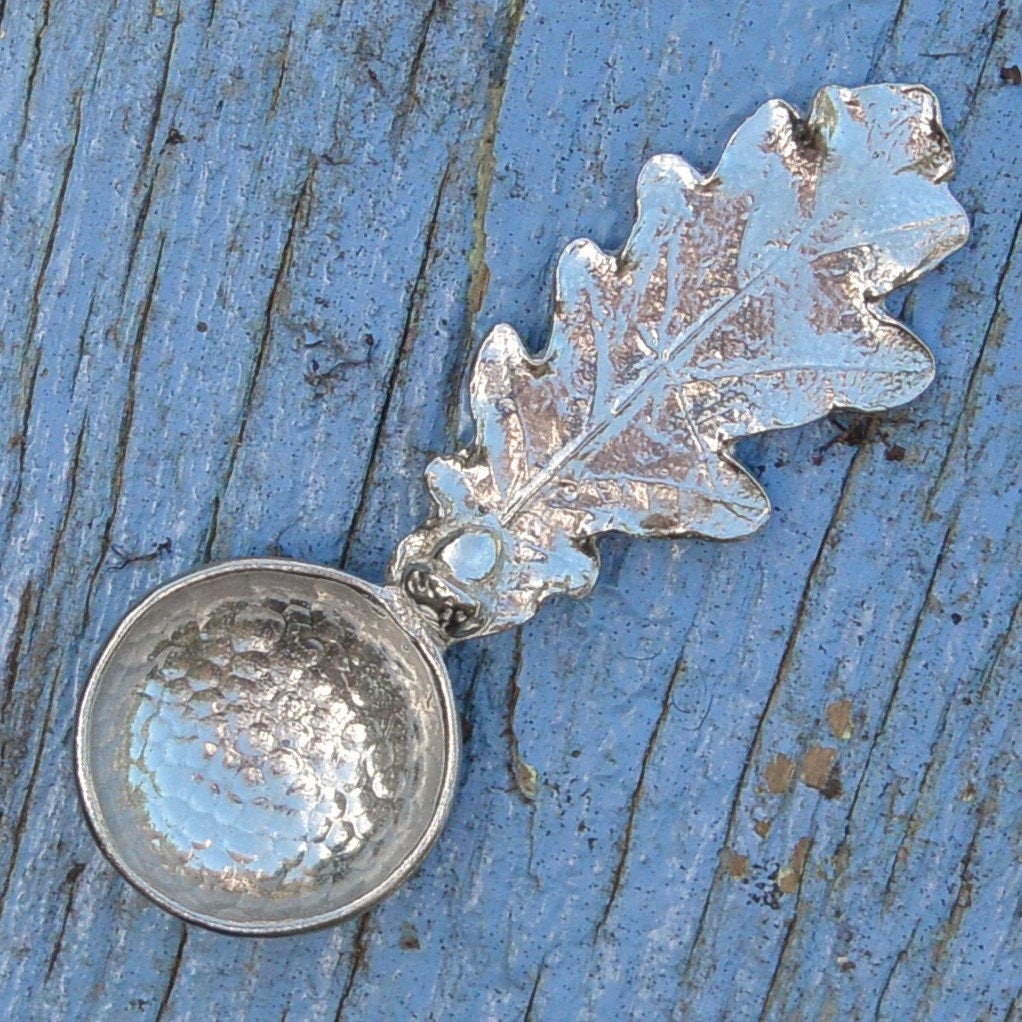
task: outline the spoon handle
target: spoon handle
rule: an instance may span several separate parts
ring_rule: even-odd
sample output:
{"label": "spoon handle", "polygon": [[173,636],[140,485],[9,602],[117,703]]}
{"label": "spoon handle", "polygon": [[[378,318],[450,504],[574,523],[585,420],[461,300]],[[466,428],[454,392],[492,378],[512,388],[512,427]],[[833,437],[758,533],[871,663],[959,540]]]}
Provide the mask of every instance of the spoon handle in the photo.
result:
{"label": "spoon handle", "polygon": [[830,86],[819,91],[806,118],[778,99],[765,104],[731,136],[716,170],[705,178],[676,155],[653,156],[639,175],[637,220],[620,254],[609,254],[587,239],[566,246],[557,268],[552,333],[542,354],[532,357],[513,328],[501,323],[486,337],[472,371],[469,394],[477,431],[470,447],[432,462],[425,473],[433,505],[428,520],[402,542],[390,566],[390,576],[451,641],[504,629],[526,621],[551,594],[587,594],[599,573],[596,536],[613,530],[643,537],[735,538],[753,532],[769,517],[770,503],[759,483],[733,458],[733,444],[742,437],[803,424],[843,407],[875,413],[913,399],[933,380],[934,361],[926,346],[884,309],[882,297],[927,271],[967,241],[969,221],[947,186],[955,163],[934,94],[917,85],[876,85],[853,89]]}

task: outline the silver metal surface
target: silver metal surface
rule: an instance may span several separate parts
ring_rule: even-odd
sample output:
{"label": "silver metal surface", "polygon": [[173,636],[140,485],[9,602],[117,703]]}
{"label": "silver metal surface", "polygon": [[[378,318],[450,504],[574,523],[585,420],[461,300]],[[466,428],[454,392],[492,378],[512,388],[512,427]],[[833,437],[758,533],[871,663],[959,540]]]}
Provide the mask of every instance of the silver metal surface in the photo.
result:
{"label": "silver metal surface", "polygon": [[414,620],[406,620],[394,596],[337,572],[292,562],[253,560],[223,563],[178,580],[151,595],[117,629],[91,676],[79,719],[78,774],[87,810],[100,843],[129,880],[168,909],[190,920],[234,933],[257,934],[296,932],[341,919],[361,911],[397,885],[422,859],[446,818],[457,770],[458,734],[449,683],[438,651]]}
{"label": "silver metal surface", "polygon": [[678,156],[655,156],[639,175],[637,222],[621,254],[611,256],[586,239],[568,245],[559,262],[552,334],[543,354],[532,358],[511,326],[498,325],[484,342],[471,376],[471,403],[477,429],[472,447],[432,462],[426,472],[434,510],[427,523],[401,543],[389,575],[429,611],[452,639],[491,632],[523,622],[553,593],[585,594],[599,573],[594,537],[613,530],[640,536],[733,538],[754,531],[767,517],[771,506],[761,487],[731,456],[731,444],[743,436],[806,423],[839,407],[879,411],[915,398],[933,378],[933,359],[924,345],[885,311],[879,298],[927,271],[967,240],[968,218],[948,190],[954,160],[934,96],[921,86],[877,85],[854,89],[824,88],[806,119],[780,100],[766,104],[734,133],[715,172],[705,178]]}
{"label": "silver metal surface", "polygon": [[806,119],[781,101],[768,103],[734,133],[715,172],[704,178],[677,156],[655,156],[640,173],[637,222],[621,254],[610,255],[585,239],[568,245],[558,264],[553,332],[544,353],[532,358],[511,326],[500,325],[485,339],[469,386],[477,432],[472,446],[428,466],[432,517],[401,544],[390,566],[391,588],[379,589],[335,571],[282,561],[243,561],[212,567],[171,584],[150,597],[121,624],[89,679],[78,724],[78,772],[87,812],[106,853],[137,887],[183,918],[235,933],[291,933],[355,915],[393,889],[421,861],[447,816],[457,768],[458,738],[453,702],[440,651],[447,642],[520,624],[554,593],[585,594],[599,570],[595,538],[608,530],[643,536],[735,538],[757,529],[771,509],[762,487],[732,458],[732,443],[744,436],[807,422],[840,407],[879,411],[912,399],[930,383],[935,366],[927,348],[883,309],[881,297],[936,265],[968,238],[967,218],[947,188],[954,162],[934,96],[919,85],[822,89]]}

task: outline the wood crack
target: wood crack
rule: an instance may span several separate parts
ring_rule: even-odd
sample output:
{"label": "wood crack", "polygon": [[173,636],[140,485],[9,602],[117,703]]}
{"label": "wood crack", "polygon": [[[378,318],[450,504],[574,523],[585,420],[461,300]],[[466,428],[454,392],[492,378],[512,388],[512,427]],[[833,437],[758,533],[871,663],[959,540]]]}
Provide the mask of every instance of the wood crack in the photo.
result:
{"label": "wood crack", "polygon": [[58,561],[72,516],[77,495],[78,481],[83,449],[88,430],[89,419],[86,411],[77,437],[68,474],[68,488],[64,503],[64,510],[52,546],[42,591],[48,591],[54,578]]}
{"label": "wood crack", "polygon": [[1002,307],[1003,289],[1014,263],[1022,228],[1022,213],[1015,224],[1010,244],[994,288],[994,304],[981,341],[977,355],[971,366],[945,455],[934,478],[934,482],[928,493],[925,505],[928,514],[933,515],[932,507],[937,494],[946,478],[951,460],[958,452],[958,439],[964,427],[971,424],[972,397],[981,378],[981,371],[990,342],[996,341],[1002,336],[1007,323]]}
{"label": "wood crack", "polygon": [[[135,278],[135,266],[152,203],[160,170],[159,163],[150,171],[156,149],[157,130],[162,117],[163,104],[169,80],[171,66],[176,49],[178,29],[182,21],[180,6],[178,7],[162,69],[162,76],[153,100],[153,109],[135,188],[136,192],[142,188],[145,178],[144,192],[134,224],[128,253],[127,266],[121,285],[120,298],[124,302],[131,283]],[[162,145],[158,152],[164,152]]]}
{"label": "wood crack", "polygon": [[10,855],[0,891],[0,919],[6,906],[6,900],[18,863],[22,842],[26,833],[28,819],[36,785],[38,780],[44,751],[47,746],[47,740],[52,724],[58,686],[51,682],[41,728],[36,731],[37,740],[35,753],[24,796],[13,832],[8,838],[10,849]]}
{"label": "wood crack", "polygon": [[138,374],[141,358],[144,337],[148,327],[161,270],[165,239],[161,237],[154,264],[140,312],[130,357],[124,409],[118,433],[115,460],[112,473],[109,503],[110,511],[105,523],[100,546],[100,552],[88,582],[83,613],[83,625],[87,626],[91,619],[91,606],[97,581],[112,543],[113,528],[120,505],[129,438],[134,418]]}
{"label": "wood crack", "polygon": [[[22,649],[32,649],[37,620],[36,616],[44,595],[50,593],[60,553],[73,513],[84,444],[89,422],[86,415],[79,431],[69,471],[69,485],[64,504],[64,511],[52,545],[44,581],[37,591],[39,595],[34,611],[30,616],[30,603],[34,589],[31,581],[25,584],[16,618],[11,650],[4,670],[2,704],[0,708],[0,721],[10,721],[17,681],[20,672]],[[27,754],[27,736],[20,729],[17,734],[0,735],[0,770],[7,764],[7,750],[13,744],[17,757],[22,758]],[[53,601],[56,605],[51,618],[57,618],[64,593],[58,591]],[[34,713],[35,699],[26,698],[23,705],[29,716]],[[28,691],[40,693],[45,689],[43,685]],[[56,680],[51,678],[48,683],[52,688],[56,687]],[[44,728],[40,743],[46,740]]]}
{"label": "wood crack", "polygon": [[442,174],[427,227],[418,270],[411,289],[400,340],[388,371],[387,383],[358,500],[342,548],[338,563],[342,568],[346,567],[355,540],[361,532],[370,494],[378,472],[391,406],[408,357],[418,336],[422,305],[426,291],[426,280],[432,259],[442,205],[453,160],[451,156]]}
{"label": "wood crack", "polygon": [[523,645],[521,631],[517,630],[514,637],[514,652],[508,686],[505,735],[508,742],[508,767],[514,790],[526,805],[532,806],[538,790],[538,772],[521,756],[520,747],[515,724],[516,709],[521,693],[519,681],[523,662]]}
{"label": "wood crack", "polygon": [[389,134],[392,148],[403,135],[410,112],[419,102],[417,90],[420,71],[430,32],[437,10],[447,0],[433,0],[421,25],[416,44],[416,48],[411,61],[403,96],[396,108]]}
{"label": "wood crack", "polygon": [[977,101],[982,92],[988,66],[994,49],[1001,40],[1008,15],[1008,8],[1002,0],[984,56],[979,72],[972,86],[969,90],[969,98],[965,114],[966,119],[972,115]]}
{"label": "wood crack", "polygon": [[[982,830],[995,803],[994,796],[989,796],[981,802],[977,812],[976,824],[965,852],[961,860],[957,888],[948,917],[942,929],[941,937],[932,947],[932,956],[935,967],[945,957],[949,949],[949,942],[959,928],[966,911],[971,905],[975,877],[972,871],[972,865]],[[930,974],[935,978],[939,973]]]}
{"label": "wood crack", "polygon": [[48,982],[52,975],[62,949],[68,922],[72,911],[78,880],[86,868],[86,864],[77,862],[72,864],[65,877],[62,886],[65,891],[65,903],[60,926],[50,955],[44,979],[44,983]]}
{"label": "wood crack", "polygon": [[32,415],[36,388],[42,357],[42,346],[28,341],[21,364],[21,379],[20,394],[24,396],[24,403],[21,416],[19,432],[16,437],[17,461],[14,481],[4,533],[4,547],[8,544],[12,534],[14,521],[19,515],[26,462],[28,443],[28,431]]}
{"label": "wood crack", "polygon": [[903,17],[908,6],[908,0],[900,0],[896,13],[883,39],[876,49],[867,74],[863,80],[867,82],[874,82],[881,62],[886,55],[888,48],[893,44],[895,36],[900,26]]}
{"label": "wood crack", "polygon": [[774,999],[783,965],[796,933],[802,920],[803,912],[803,903],[802,894],[805,869],[808,865],[808,856],[811,852],[811,843],[810,850],[807,854],[806,861],[799,877],[795,895],[795,906],[785,930],[780,950],[775,959],[774,965],[763,1001],[763,1006],[758,1017],[758,1022],[765,1022]]}
{"label": "wood crack", "polygon": [[[930,610],[933,593],[940,570],[943,564],[948,542],[953,532],[957,529],[958,519],[957,514],[946,528],[920,603],[919,610],[915,616],[896,668],[891,691],[880,720],[862,774],[868,773],[870,757],[877,743],[886,731],[891,712],[910,661],[925,617]],[[854,798],[850,810],[854,808]]]}
{"label": "wood crack", "polygon": [[472,325],[482,306],[489,283],[489,270],[486,260],[487,239],[486,222],[496,164],[495,146],[497,133],[507,88],[511,57],[525,14],[525,0],[510,0],[502,46],[494,62],[485,118],[476,151],[476,184],[471,227],[471,244],[468,257],[468,279],[466,295],[467,318],[466,343],[455,360],[446,382],[448,433],[457,442],[462,389],[469,353],[474,350]]}
{"label": "wood crack", "polygon": [[[884,910],[888,912],[892,908],[895,882],[902,862],[904,850],[908,848],[915,831],[919,804],[928,786],[935,766],[938,746],[944,737],[953,697],[953,692],[942,706],[935,737],[929,748],[926,764],[917,786],[913,806],[904,825],[900,842],[891,861],[891,865],[885,884],[881,904]],[[850,831],[851,808],[850,810],[843,843]],[[865,769],[856,790],[857,795],[865,773]]]}
{"label": "wood crack", "polygon": [[81,95],[77,94],[71,144],[64,165],[54,207],[54,213],[47,236],[39,271],[36,277],[30,302],[24,352],[20,367],[21,393],[25,397],[21,415],[17,465],[10,504],[10,511],[5,525],[2,545],[6,547],[10,540],[14,523],[19,511],[27,453],[29,429],[34,405],[35,391],[42,359],[42,345],[35,340],[41,308],[42,293],[52,260],[79,141],[81,128]]}
{"label": "wood crack", "polygon": [[890,692],[858,778],[845,819],[845,826],[839,847],[848,846],[853,820],[865,779],[869,774],[873,756],[886,729],[901,683],[915,647],[922,623],[929,607],[938,572],[943,560],[945,545],[954,523],[950,523],[945,533],[941,547],[928,580],[921,603],[899,658]]}
{"label": "wood crack", "polygon": [[1004,1016],[1004,1022],[1018,1022],[1019,1016],[1019,1007],[1022,1002],[1022,989],[1019,990],[1012,999],[1008,1006]]}
{"label": "wood crack", "polygon": [[[764,727],[776,704],[792,664],[796,647],[804,626],[806,613],[817,576],[822,567],[825,553],[829,548],[831,535],[842,517],[849,499],[851,484],[863,461],[865,447],[858,447],[855,451],[844,477],[831,519],[823,533],[800,596],[792,626],[763,711],[758,719],[753,738],[739,777],[728,815],[723,847],[728,847],[733,837],[740,809],[741,798],[761,747]],[[693,938],[689,954],[681,971],[683,983],[688,983],[694,965],[695,955],[703,934],[711,903],[725,870],[722,862],[717,868],[713,881],[707,891]]]}
{"label": "wood crack", "polygon": [[209,562],[212,558],[220,524],[220,513],[234,473],[239,453],[245,441],[256,389],[269,352],[275,319],[289,300],[287,277],[290,271],[299,224],[307,224],[311,199],[311,190],[317,167],[314,163],[306,176],[295,201],[285,239],[265,307],[259,343],[245,387],[239,413],[240,419],[235,438],[231,443],[227,463],[219,490],[213,501],[210,528],[205,542],[203,559]]}
{"label": "wood crack", "polygon": [[484,674],[489,675],[491,667],[491,658],[488,650],[483,649],[478,654],[470,677],[459,702],[465,709],[461,715],[460,720],[463,754],[467,764],[474,762],[475,758],[472,742],[474,710],[474,700],[479,680]]}
{"label": "wood crack", "polygon": [[[994,306],[976,358],[972,364],[957,418],[945,455],[926,500],[927,512],[932,515],[932,505],[949,472],[953,454],[958,451],[960,434],[970,425],[973,408],[972,397],[978,385],[989,342],[996,332],[995,327],[1001,320],[1001,305],[1003,288],[1014,258],[1022,225],[1022,215],[1016,222],[1011,242],[994,291]],[[958,530],[960,501],[943,535],[919,611],[914,620],[907,643],[899,660],[892,689],[868,752],[848,809],[842,844],[847,844],[863,783],[868,775],[874,753],[886,729],[902,679],[910,661],[922,623],[927,613],[945,553]],[[907,839],[911,819],[905,829],[905,834],[892,861],[885,884],[883,903],[889,909],[895,880],[899,865],[899,855]],[[927,767],[918,789],[921,794],[932,765],[932,761]],[[943,708],[940,729],[944,726],[950,706],[948,700]]]}
{"label": "wood crack", "polygon": [[288,69],[294,30],[294,17],[288,27],[284,48],[280,60],[279,72],[271,94],[267,120],[272,120],[277,111],[282,93],[285,77]]}
{"label": "wood crack", "polygon": [[172,994],[178,978],[188,937],[187,925],[181,924],[180,928],[181,934],[174,958],[172,962],[166,986],[154,1022],[161,1022],[166,1017]]}
{"label": "wood crack", "polygon": [[152,103],[152,112],[150,117],[142,164],[143,174],[147,171],[156,147],[156,140],[159,124],[162,118],[163,106],[169,80],[171,68],[177,44],[178,30],[182,22],[181,9],[178,5],[174,22],[171,28],[170,38],[162,68],[161,76]]}
{"label": "wood crack", "polygon": [[335,1022],[343,1022],[346,1003],[354,987],[358,974],[365,966],[368,959],[370,913],[365,913],[359,920],[354,939],[353,955],[348,975],[339,1000],[335,1017]]}
{"label": "wood crack", "polygon": [[70,390],[72,395],[76,392],[82,366],[86,355],[89,330],[92,324],[96,301],[96,289],[94,288],[91,293],[88,307],[84,319],[82,328],[79,334],[74,367],[71,373],[71,381]]}
{"label": "wood crack", "polygon": [[899,950],[882,985],[878,997],[873,1022],[880,1022],[882,1009],[894,977],[899,968],[904,964],[908,956],[908,951],[915,939],[917,926],[913,928],[905,947]]}
{"label": "wood crack", "polygon": [[[936,736],[931,744],[926,766],[918,785],[916,803],[905,825],[903,838],[893,859],[884,890],[883,904],[885,909],[890,910],[893,900],[893,885],[900,863],[902,850],[906,846],[915,823],[919,800],[929,785],[929,781],[936,764],[938,747],[944,738],[953,698],[955,693],[951,692],[942,708],[936,731]],[[983,671],[978,688],[977,701],[985,705],[984,695],[991,679],[997,671],[1001,658],[1011,639],[1015,634],[1022,614],[1022,593],[1020,593],[1013,606],[1006,629],[998,638],[989,663]],[[987,805],[985,800],[978,809],[981,815],[987,811]],[[849,834],[846,827],[845,838]]]}
{"label": "wood crack", "polygon": [[662,698],[658,717],[645,747],[636,783],[630,798],[624,830],[618,846],[618,858],[612,873],[609,894],[595,931],[594,943],[598,941],[610,915],[618,895],[632,841],[635,819],[644,791],[646,774],[654,752],[658,746],[669,714],[671,703],[677,682],[684,674],[684,651],[678,657]]}
{"label": "wood crack", "polygon": [[[11,645],[4,668],[3,677],[3,696],[0,705],[0,721],[7,721],[11,719],[10,712],[20,665],[21,655],[32,604],[33,584],[31,578],[23,587],[19,601],[12,636]],[[0,766],[4,764],[6,745],[6,736],[0,744]]]}
{"label": "wood crack", "polygon": [[22,119],[17,143],[14,148],[14,162],[18,162],[18,156],[27,135],[30,108],[35,86],[36,79],[41,61],[43,40],[49,27],[51,8],[51,0],[43,0],[41,7],[41,24],[37,27],[33,42],[32,60],[30,65],[22,114]]}
{"label": "wood crack", "polygon": [[525,0],[511,0],[503,45],[494,64],[486,115],[476,154],[477,179],[472,225],[472,244],[469,255],[470,276],[467,299],[469,319],[474,319],[481,309],[489,282],[489,271],[485,259],[487,242],[486,220],[496,164],[496,138],[508,82],[511,56],[524,15]]}
{"label": "wood crack", "polygon": [[[893,885],[900,863],[902,849],[906,846],[916,818],[919,800],[929,784],[930,777],[935,767],[938,748],[944,737],[953,699],[955,693],[951,692],[942,708],[934,740],[931,744],[925,770],[917,787],[916,803],[905,825],[903,837],[896,852],[885,884],[883,902],[884,908],[890,910],[893,900]],[[985,703],[984,697],[988,684],[996,672],[1003,654],[1011,638],[1015,635],[1022,613],[1022,593],[1020,593],[1013,606],[1006,629],[998,638],[989,663],[983,671],[978,690],[977,701]],[[849,834],[846,826],[845,839]],[[982,805],[980,812],[986,811]],[[855,803],[853,798],[852,810]]]}
{"label": "wood crack", "polygon": [[541,961],[537,969],[528,1000],[526,1004],[523,1016],[523,1022],[533,1022],[535,1007],[538,993],[545,970],[546,962],[545,956]]}

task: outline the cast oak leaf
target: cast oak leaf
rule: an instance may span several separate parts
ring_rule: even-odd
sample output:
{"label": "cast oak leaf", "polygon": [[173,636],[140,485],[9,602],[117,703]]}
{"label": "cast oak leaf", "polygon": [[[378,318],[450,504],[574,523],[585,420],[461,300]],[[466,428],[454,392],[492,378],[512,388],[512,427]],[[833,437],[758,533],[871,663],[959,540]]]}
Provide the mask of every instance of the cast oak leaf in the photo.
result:
{"label": "cast oak leaf", "polygon": [[455,636],[496,630],[524,621],[553,592],[586,593],[599,571],[594,537],[612,530],[639,536],[733,538],[752,532],[767,518],[771,506],[761,486],[732,458],[731,444],[742,437],[810,422],[839,407],[878,412],[915,398],[934,377],[933,357],[923,343],[885,311],[880,298],[930,269],[966,241],[968,218],[948,190],[954,159],[933,94],[918,85],[821,89],[806,120],[781,100],[768,103],[735,131],[714,173],[704,178],[677,155],[654,156],[640,173],[637,222],[620,255],[609,254],[587,239],[568,244],[558,263],[552,333],[545,351],[532,358],[511,326],[499,324],[484,341],[473,371],[469,393],[477,431],[470,448],[432,462],[427,471],[434,513],[398,550],[391,574]]}

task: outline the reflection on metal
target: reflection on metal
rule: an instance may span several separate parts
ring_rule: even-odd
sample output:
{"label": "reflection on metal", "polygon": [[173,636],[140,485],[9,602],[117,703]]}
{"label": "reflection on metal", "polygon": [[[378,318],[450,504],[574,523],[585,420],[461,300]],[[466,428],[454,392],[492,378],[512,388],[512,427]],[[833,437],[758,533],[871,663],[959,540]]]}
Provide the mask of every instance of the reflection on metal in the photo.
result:
{"label": "reflection on metal", "polygon": [[878,85],[855,89],[825,88],[805,120],[780,100],[768,103],[734,133],[715,172],[703,178],[678,156],[654,156],[638,179],[638,220],[621,254],[611,256],[586,239],[568,245],[558,265],[553,329],[546,350],[533,359],[510,326],[498,325],[484,342],[471,378],[471,405],[478,432],[471,448],[433,462],[426,474],[435,509],[429,521],[400,545],[390,576],[435,615],[451,639],[496,631],[527,620],[554,593],[586,594],[599,572],[594,537],[613,530],[639,536],[732,538],[752,532],[768,517],[770,504],[759,484],[731,457],[731,443],[744,436],[806,423],[840,407],[878,412],[917,396],[933,378],[933,360],[925,345],[884,311],[880,298],[933,267],[968,238],[967,216],[947,189],[954,161],[933,94],[920,86]]}
{"label": "reflection on metal", "polygon": [[510,326],[496,327],[483,344],[470,383],[477,434],[471,448],[432,462],[426,475],[434,503],[431,519],[399,545],[386,589],[314,565],[268,560],[229,562],[180,579],[149,597],[121,623],[88,680],[77,733],[78,773],[86,809],[105,853],[140,890],[183,918],[237,934],[284,934],[351,917],[392,891],[421,862],[447,817],[457,772],[459,728],[441,651],[450,641],[516,625],[554,593],[584,594],[597,579],[597,535],[738,537],[756,529],[770,513],[767,496],[730,454],[739,437],[811,421],[840,406],[876,411],[910,400],[931,382],[934,362],[925,346],[883,310],[882,296],[931,268],[967,239],[967,217],[947,189],[954,162],[933,95],[919,86],[823,89],[805,121],[781,101],[767,104],[735,132],[714,174],[703,178],[677,156],[657,156],[641,171],[637,224],[616,257],[583,240],[568,245],[558,267],[553,330],[545,352],[533,359]]}
{"label": "reflection on metal", "polygon": [[293,933],[349,917],[376,901],[416,868],[446,819],[457,773],[458,731],[449,681],[435,644],[394,595],[330,569],[269,559],[226,562],[180,579],[150,595],[118,628],[92,673],[78,722],[78,773],[84,800],[100,844],[129,880],[164,907],[191,921],[241,935]]}

